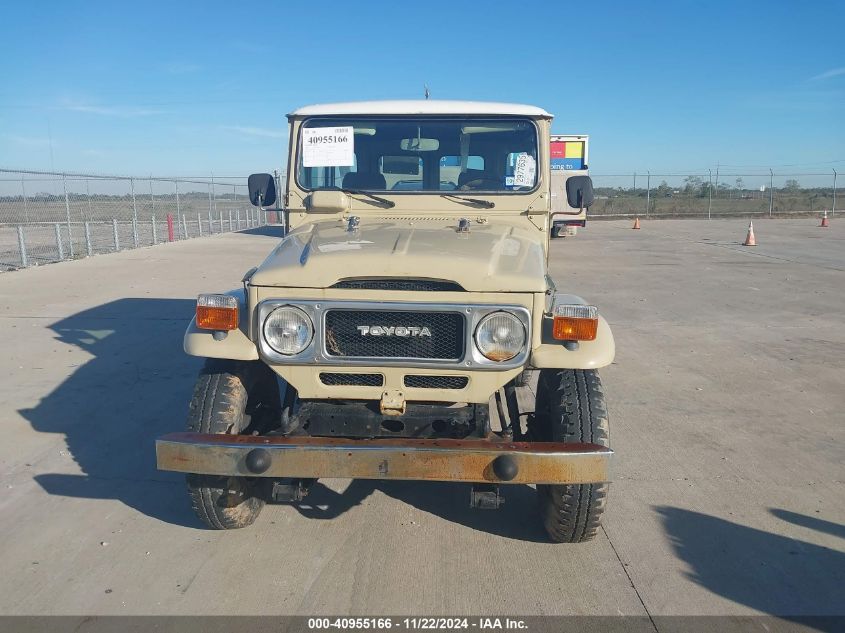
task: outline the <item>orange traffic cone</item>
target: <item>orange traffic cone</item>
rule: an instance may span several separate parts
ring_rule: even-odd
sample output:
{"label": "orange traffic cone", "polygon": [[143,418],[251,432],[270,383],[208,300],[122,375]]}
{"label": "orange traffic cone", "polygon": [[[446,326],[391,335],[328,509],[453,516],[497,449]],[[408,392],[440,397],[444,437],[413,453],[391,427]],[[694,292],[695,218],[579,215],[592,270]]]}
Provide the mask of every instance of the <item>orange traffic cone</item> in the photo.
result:
{"label": "orange traffic cone", "polygon": [[829,220],[827,215],[827,211],[825,209],[823,217],[819,226],[822,227],[829,227]]}
{"label": "orange traffic cone", "polygon": [[750,221],[746,238],[742,245],[747,246],[756,246],[756,242],[753,227],[753,222]]}
{"label": "orange traffic cone", "polygon": [[638,217],[637,217],[632,228],[632,229],[637,230],[641,229],[640,228],[640,222]]}

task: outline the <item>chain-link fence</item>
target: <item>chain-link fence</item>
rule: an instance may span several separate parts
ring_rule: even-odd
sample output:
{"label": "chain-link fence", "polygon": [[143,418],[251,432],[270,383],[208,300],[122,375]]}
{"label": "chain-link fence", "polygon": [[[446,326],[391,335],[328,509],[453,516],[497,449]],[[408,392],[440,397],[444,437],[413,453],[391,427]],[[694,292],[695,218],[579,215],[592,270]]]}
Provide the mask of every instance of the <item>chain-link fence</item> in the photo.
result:
{"label": "chain-link fence", "polygon": [[280,222],[282,215],[275,210],[259,210],[250,204],[245,177],[149,178],[118,177],[98,175],[4,170],[0,169],[0,270],[7,270],[199,237]]}
{"label": "chain-link fence", "polygon": [[[141,178],[0,169],[0,271],[175,241],[281,222],[283,215],[274,209],[260,211],[249,204],[245,177]],[[832,216],[837,212],[837,173],[727,173],[711,170],[702,174],[659,174],[653,173],[608,174],[592,173],[597,198],[589,213],[593,217],[643,216],[648,217],[778,217],[828,213]],[[277,189],[284,192],[284,176],[278,176]]]}
{"label": "chain-link fence", "polygon": [[837,208],[837,172],[788,174],[770,172],[753,174],[727,173],[712,170],[704,173],[692,174],[657,174],[646,172],[623,174],[592,173],[596,200],[590,211],[591,216],[701,217],[758,216],[776,217],[808,215],[816,215],[826,212],[835,215]]}

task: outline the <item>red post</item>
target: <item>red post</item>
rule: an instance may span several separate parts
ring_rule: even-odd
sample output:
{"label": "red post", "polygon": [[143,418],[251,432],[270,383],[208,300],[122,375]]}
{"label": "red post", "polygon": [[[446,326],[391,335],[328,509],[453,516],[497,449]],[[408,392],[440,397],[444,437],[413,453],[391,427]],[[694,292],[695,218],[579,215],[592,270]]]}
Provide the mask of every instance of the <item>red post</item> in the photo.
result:
{"label": "red post", "polygon": [[169,243],[175,241],[174,228],[174,219],[172,214],[168,212],[167,216],[168,238]]}

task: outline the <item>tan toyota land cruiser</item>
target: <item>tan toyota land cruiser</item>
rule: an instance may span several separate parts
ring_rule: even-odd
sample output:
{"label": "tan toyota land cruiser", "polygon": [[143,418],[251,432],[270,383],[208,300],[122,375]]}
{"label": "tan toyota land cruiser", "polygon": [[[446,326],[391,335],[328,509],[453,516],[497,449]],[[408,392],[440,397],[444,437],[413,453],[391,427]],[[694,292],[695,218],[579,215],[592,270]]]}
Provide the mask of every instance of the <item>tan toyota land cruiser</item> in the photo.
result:
{"label": "tan toyota land cruiser", "polygon": [[[262,264],[246,273],[242,288],[221,294],[201,294],[183,343],[186,353],[207,358],[191,399],[187,430],[157,439],[158,468],[186,473],[190,499],[200,519],[216,530],[251,525],[267,501],[300,502],[317,478],[388,479],[467,482],[472,507],[498,508],[509,484],[536,485],[542,521],[552,541],[583,542],[596,534],[608,490],[608,421],[598,369],[612,362],[616,348],[608,324],[586,300],[559,291],[547,272],[550,238],[550,113],[525,105],[428,100],[351,103],[305,107],[289,115],[290,141],[284,207],[289,230]],[[566,183],[566,198],[573,209],[589,207],[593,196],[589,176],[571,176]],[[272,176],[256,173],[249,178],[252,204],[273,205],[277,196]]]}

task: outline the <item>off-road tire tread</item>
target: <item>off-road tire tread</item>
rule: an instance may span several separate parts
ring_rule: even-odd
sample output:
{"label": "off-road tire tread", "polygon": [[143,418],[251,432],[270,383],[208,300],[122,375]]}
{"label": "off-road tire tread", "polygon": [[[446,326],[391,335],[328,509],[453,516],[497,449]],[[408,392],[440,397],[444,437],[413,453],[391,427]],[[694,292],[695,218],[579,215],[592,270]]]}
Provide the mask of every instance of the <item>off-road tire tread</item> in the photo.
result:
{"label": "off-road tire tread", "polygon": [[[244,415],[250,390],[254,388],[260,378],[261,368],[257,363],[230,361],[208,360],[202,370],[194,389],[189,409],[187,428],[189,432],[216,434],[236,434],[243,431],[248,421]],[[228,478],[209,475],[187,474],[186,480],[192,507],[198,518],[212,529],[236,529],[251,525],[256,519],[264,505],[264,500],[256,496],[249,496],[239,503],[228,507],[219,502],[227,492]]]}
{"label": "off-road tire tread", "polygon": [[[531,441],[551,441],[567,443],[591,443],[609,447],[609,424],[603,389],[598,373],[594,370],[541,370],[538,383],[536,413],[528,420],[528,434]],[[545,528],[551,539],[557,542],[583,542],[594,538],[600,526],[601,516],[605,508],[609,484],[564,485],[538,485],[537,489]]]}

